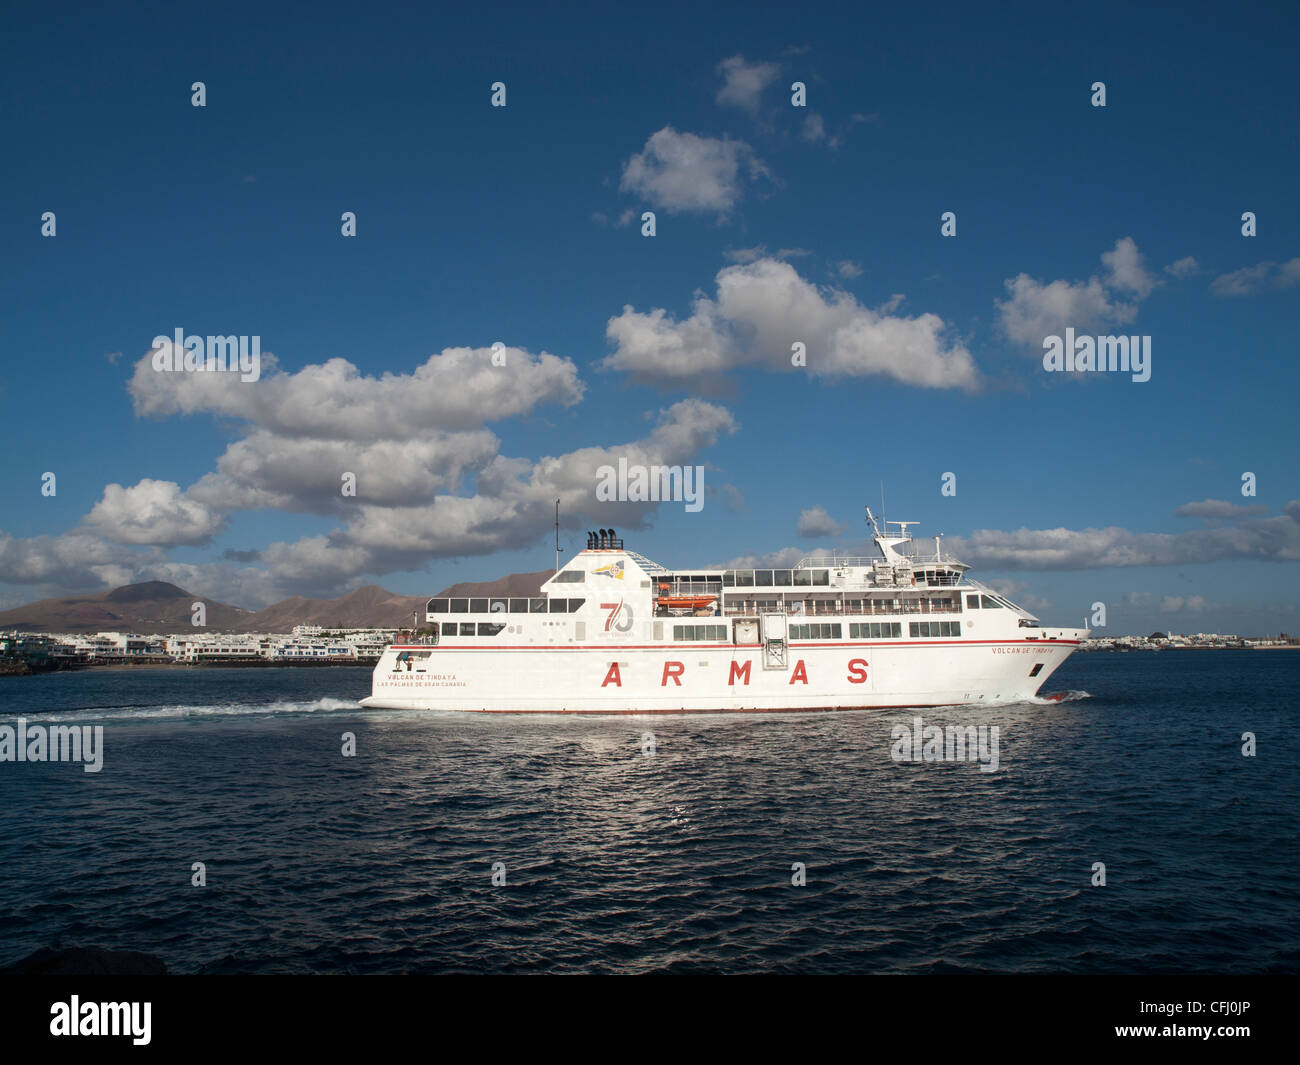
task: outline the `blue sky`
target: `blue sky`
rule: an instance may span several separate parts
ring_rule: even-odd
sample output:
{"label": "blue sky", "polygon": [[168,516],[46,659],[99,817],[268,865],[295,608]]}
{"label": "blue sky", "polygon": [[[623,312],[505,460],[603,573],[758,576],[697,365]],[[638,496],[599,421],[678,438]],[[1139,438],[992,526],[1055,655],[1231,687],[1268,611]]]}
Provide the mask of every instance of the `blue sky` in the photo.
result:
{"label": "blue sky", "polygon": [[[445,12],[370,5],[365,10],[251,5],[70,14],[11,4],[0,16],[4,209],[0,213],[0,437],[5,449],[0,537],[0,605],[154,578],[249,607],[293,593],[333,595],[372,581],[411,595],[552,563],[552,500],[562,497],[567,552],[594,526],[618,526],[633,547],[674,567],[793,558],[834,547],[862,550],[862,504],[877,505],[883,480],[891,518],[911,518],[1049,621],[1076,623],[1096,600],[1108,604],[1109,631],[1295,631],[1300,552],[1300,480],[1295,471],[1300,297],[1300,110],[1295,89],[1297,14],[1278,5],[1239,7],[1228,20],[1209,7],[907,8],[748,5],[729,15],[689,5],[622,12],[594,5],[546,16],[527,6]],[[618,459],[705,466],[706,506],[596,502],[594,468]],[[1041,338],[1068,326],[1080,334],[1150,336],[1151,378],[1045,373]],[[153,337],[185,332],[261,337],[262,376],[159,374],[149,363]],[[358,473],[357,497],[340,496],[341,471]],[[807,366],[788,364],[793,341],[807,344]],[[956,237],[940,236],[942,212],[956,212]],[[342,212],[356,212],[357,236],[340,235]],[[655,211],[656,235],[641,236],[641,212]],[[806,107],[791,106],[792,82],[806,84]],[[1106,83],[1106,107],[1091,106],[1093,82]],[[506,83],[506,107],[490,106],[495,81]],[[191,106],[193,82],[206,84],[206,107]],[[495,341],[508,346],[504,368],[489,362]],[[56,213],[56,236],[41,236],[44,211]],[[1257,236],[1242,236],[1244,211],[1256,214]],[[1242,497],[1243,472],[1256,474],[1256,496]]]}

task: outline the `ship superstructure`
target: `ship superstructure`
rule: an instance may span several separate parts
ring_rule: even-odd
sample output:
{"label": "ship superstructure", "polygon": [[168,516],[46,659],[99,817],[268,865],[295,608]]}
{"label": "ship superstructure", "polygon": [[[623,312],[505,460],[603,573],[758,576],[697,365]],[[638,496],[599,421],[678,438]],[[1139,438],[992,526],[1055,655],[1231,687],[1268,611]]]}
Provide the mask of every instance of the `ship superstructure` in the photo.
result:
{"label": "ship superstructure", "polygon": [[878,522],[868,507],[866,516],[880,557],[809,556],[790,568],[669,569],[627,548],[613,530],[600,530],[531,597],[431,598],[422,635],[388,647],[376,668],[367,707],[506,712],[656,713],[821,710],[1005,702],[1030,698],[1088,634],[1086,629],[1044,627],[1035,616],[968,575],[969,566],[944,553],[937,537],[932,554],[919,551],[909,531],[914,522]]}

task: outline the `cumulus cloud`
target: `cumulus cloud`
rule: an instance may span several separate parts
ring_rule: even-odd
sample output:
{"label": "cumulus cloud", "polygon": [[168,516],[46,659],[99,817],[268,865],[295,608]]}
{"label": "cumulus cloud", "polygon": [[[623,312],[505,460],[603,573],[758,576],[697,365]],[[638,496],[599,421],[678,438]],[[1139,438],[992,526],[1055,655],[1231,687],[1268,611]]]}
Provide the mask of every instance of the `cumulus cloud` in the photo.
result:
{"label": "cumulus cloud", "polygon": [[1211,289],[1216,295],[1226,297],[1251,295],[1262,291],[1288,288],[1300,282],[1300,256],[1281,264],[1271,261],[1267,261],[1218,276],[1211,283]]}
{"label": "cumulus cloud", "polygon": [[[410,439],[360,442],[285,436],[259,428],[229,445],[218,460],[216,472],[204,476],[190,491],[190,497],[224,509],[263,507],[325,513],[345,511],[355,499],[386,505],[405,505],[431,500],[437,493],[458,491],[466,475],[483,468],[498,455],[499,439],[486,429],[453,433],[427,432]],[[351,473],[355,479],[356,497],[344,497],[341,492],[343,473]]]}
{"label": "cumulus cloud", "polygon": [[1270,507],[1262,504],[1236,504],[1225,500],[1207,499],[1203,501],[1188,503],[1180,506],[1174,511],[1175,515],[1183,517],[1195,517],[1215,521],[1232,520],[1267,513]]}
{"label": "cumulus cloud", "polygon": [[415,558],[479,555],[529,545],[548,526],[555,500],[560,499],[562,514],[570,521],[639,528],[661,504],[647,501],[600,501],[595,495],[601,466],[617,467],[621,459],[631,466],[683,465],[724,435],[736,431],[734,416],[724,407],[690,398],[659,412],[655,427],[642,438],[618,445],[584,448],[558,456],[546,456],[535,462],[499,457],[478,475],[478,493],[472,497],[438,496],[426,505],[411,507],[361,506],[339,539],[372,551],[372,568],[402,568]]}
{"label": "cumulus cloud", "polygon": [[742,198],[746,181],[770,175],[765,166],[745,141],[705,137],[690,133],[680,133],[668,126],[651,135],[641,152],[633,154],[624,164],[620,186],[623,191],[639,195],[655,207],[673,213],[712,213],[725,217]]}
{"label": "cumulus cloud", "polygon": [[800,134],[801,139],[809,143],[818,143],[826,139],[827,134],[824,120],[819,113],[811,112],[805,117]]}
{"label": "cumulus cloud", "polygon": [[279,369],[273,354],[263,353],[261,379],[245,383],[238,374],[218,372],[171,372],[154,370],[149,353],[137,362],[128,386],[136,414],[149,417],[203,413],[238,418],[283,435],[355,440],[404,439],[423,431],[467,428],[528,413],[544,404],[576,405],[585,391],[573,361],[544,352],[535,355],[516,347],[504,347],[505,365],[494,365],[492,348],[447,348],[407,374],[364,375],[347,359],[334,358],[290,374]]}
{"label": "cumulus cloud", "polygon": [[[28,538],[15,538],[0,532],[0,581],[25,585],[38,585],[63,589],[85,589],[129,582],[137,559],[143,556],[127,547],[85,530],[76,530],[57,536],[42,535]],[[150,557],[161,558],[155,551]]]}
{"label": "cumulus cloud", "polygon": [[1165,272],[1178,279],[1183,279],[1199,272],[1199,263],[1194,257],[1188,256],[1175,261],[1164,267]]}
{"label": "cumulus cloud", "polygon": [[201,502],[187,496],[176,482],[146,479],[128,488],[116,483],[106,485],[102,499],[93,506],[84,523],[89,530],[117,543],[164,546],[204,544],[225,525],[225,517]]}
{"label": "cumulus cloud", "polygon": [[840,535],[844,530],[845,526],[832,518],[823,506],[818,505],[801,511],[796,530],[799,536],[811,538],[832,537]]}
{"label": "cumulus cloud", "polygon": [[728,249],[724,253],[724,258],[733,263],[748,264],[764,258],[769,258],[783,261],[792,258],[808,256],[812,254],[811,250],[799,248],[783,248],[769,253],[765,244],[760,244],[749,248]]}
{"label": "cumulus cloud", "polygon": [[1042,612],[1052,609],[1051,601],[1032,593],[1028,584],[1024,582],[1007,579],[994,579],[987,582],[993,590],[1020,606],[1032,612]]}
{"label": "cumulus cloud", "polygon": [[1203,596],[1195,595],[1186,597],[1167,595],[1162,598],[1159,610],[1163,613],[1199,613],[1205,609],[1206,602]]}
{"label": "cumulus cloud", "polygon": [[717,67],[717,72],[724,80],[716,95],[716,102],[722,106],[733,106],[755,113],[758,109],[762,93],[779,75],[779,65],[771,62],[748,63],[740,54],[721,61]]}
{"label": "cumulus cloud", "polygon": [[[596,500],[597,469],[606,464],[697,465],[699,453],[737,425],[727,408],[689,398],[660,411],[648,429],[626,443],[530,459],[502,455],[499,438],[483,423],[534,411],[541,404],[573,405],[584,392],[572,361],[511,347],[497,366],[491,348],[448,348],[407,374],[367,375],[342,358],[287,373],[266,353],[259,380],[243,381],[233,373],[156,371],[149,352],[136,365],[128,387],[138,415],[208,414],[232,423],[238,435],[218,458],[215,468],[184,491],[176,482],[146,479],[132,486],[109,484],[78,530],[60,537],[0,538],[0,581],[67,590],[159,579],[234,602],[263,603],[294,592],[339,594],[367,576],[424,566],[430,558],[479,554],[531,545],[545,532],[557,497],[567,521],[643,526],[660,501],[609,503]],[[262,508],[331,516],[339,522],[332,530],[257,550],[229,550],[210,563],[169,562],[166,548],[206,543],[224,528],[232,512]],[[726,500],[740,499],[733,487]]]}
{"label": "cumulus cloud", "polygon": [[808,372],[815,376],[838,378],[880,375],[921,387],[974,389],[978,375],[971,353],[958,341],[947,339],[947,325],[935,313],[903,318],[861,306],[851,294],[834,289],[822,290],[802,278],[789,264],[766,257],[749,264],[726,267],[716,275],[717,297],[697,296],[690,317],[680,321],[662,308],[639,313],[630,306],[608,321],[606,333],[616,350],[601,363],[604,369],[630,372],[641,379],[659,383],[701,380],[739,366],[752,365],[775,371],[791,371],[792,342],[806,344]]}
{"label": "cumulus cloud", "polygon": [[[241,604],[262,605],[293,593],[337,595],[361,583],[361,576],[421,567],[431,558],[479,555],[531,545],[549,527],[556,498],[568,523],[641,528],[661,503],[646,501],[603,502],[595,497],[599,467],[625,460],[631,465],[686,465],[737,425],[729,409],[697,399],[685,399],[659,412],[648,432],[623,444],[586,448],[533,461],[490,453],[497,443],[491,434],[453,434],[453,441],[479,440],[474,495],[452,494],[454,474],[410,471],[426,444],[436,450],[440,442],[411,441],[405,453],[388,441],[350,446],[349,464],[357,468],[357,496],[338,503],[341,525],[328,533],[272,544],[262,551],[228,551],[219,562],[192,564],[169,562],[158,548],[143,550],[131,545],[194,542],[216,517],[217,501],[234,509],[260,502],[286,509],[309,510],[328,493],[340,496],[330,441],[303,441],[258,430],[226,452],[237,457],[219,473],[203,478],[187,495],[171,482],[142,482],[130,489],[111,485],[81,530],[61,536],[17,539],[0,534],[0,582],[78,589],[107,587],[149,579],[170,580],[194,592]],[[200,494],[215,501],[212,505],[191,498]],[[306,463],[295,481],[294,463]]]}
{"label": "cumulus cloud", "polygon": [[737,556],[722,564],[719,568],[751,569],[758,568],[785,569],[792,568],[803,559],[826,559],[834,556],[834,552],[823,548],[810,550],[799,547],[787,547],[772,552]]}
{"label": "cumulus cloud", "polygon": [[1067,326],[1080,331],[1093,331],[1134,321],[1138,310],[1137,303],[1148,296],[1157,283],[1146,270],[1136,244],[1130,237],[1117,240],[1114,248],[1100,256],[1107,271],[1101,276],[1094,275],[1085,281],[1056,280],[1045,284],[1023,273],[1004,282],[1009,298],[996,302],[1003,331],[1012,341],[1040,350],[1044,337],[1063,334]]}
{"label": "cumulus cloud", "polygon": [[852,279],[860,276],[863,272],[861,265],[850,260],[842,260],[834,264],[836,271],[841,278],[846,279]]}
{"label": "cumulus cloud", "polygon": [[[1022,571],[1068,571],[1147,566],[1187,565],[1237,559],[1282,562],[1300,561],[1300,499],[1286,504],[1282,516],[1250,517],[1229,527],[1196,530],[1174,534],[1134,532],[1123,528],[978,530],[965,537],[944,537],[943,553],[983,570]],[[827,558],[837,552],[792,546],[765,553],[741,555],[725,563],[730,568],[787,568],[804,557]],[[872,545],[864,541],[841,545],[842,554],[872,557],[876,552]],[[1132,593],[1123,600],[1133,606],[1151,602],[1148,593]],[[998,586],[1019,590],[1024,585],[1004,581]],[[1022,595],[1023,604],[1034,610],[1029,598]]]}
{"label": "cumulus cloud", "polygon": [[948,544],[955,555],[971,565],[1004,570],[1080,570],[1101,568],[1193,564],[1223,560],[1300,561],[1300,501],[1292,501],[1281,516],[1246,518],[1228,527],[1199,529],[1175,534],[1134,532],[1120,527],[998,531],[981,529],[964,538],[950,538]]}

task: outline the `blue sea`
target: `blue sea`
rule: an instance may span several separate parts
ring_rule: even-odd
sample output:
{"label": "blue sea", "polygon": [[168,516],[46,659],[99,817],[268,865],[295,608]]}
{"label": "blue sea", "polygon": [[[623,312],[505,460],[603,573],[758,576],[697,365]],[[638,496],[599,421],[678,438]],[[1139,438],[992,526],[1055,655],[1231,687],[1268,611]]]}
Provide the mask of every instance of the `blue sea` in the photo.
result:
{"label": "blue sea", "polygon": [[[1068,699],[985,708],[792,715],[585,718],[362,711],[369,669],[152,669],[0,678],[0,724],[103,724],[103,769],[89,774],[78,764],[0,762],[0,966],[42,947],[97,947],[155,953],[174,973],[605,972],[942,972],[1201,973],[1296,972],[1300,967],[1300,897],[1296,840],[1300,826],[1300,651],[1170,651],[1075,654],[1047,685]],[[998,771],[968,762],[895,762],[891,729],[923,723],[999,726]],[[1244,732],[1254,733],[1256,754],[1242,755]],[[344,733],[355,735],[355,756],[343,756]]]}

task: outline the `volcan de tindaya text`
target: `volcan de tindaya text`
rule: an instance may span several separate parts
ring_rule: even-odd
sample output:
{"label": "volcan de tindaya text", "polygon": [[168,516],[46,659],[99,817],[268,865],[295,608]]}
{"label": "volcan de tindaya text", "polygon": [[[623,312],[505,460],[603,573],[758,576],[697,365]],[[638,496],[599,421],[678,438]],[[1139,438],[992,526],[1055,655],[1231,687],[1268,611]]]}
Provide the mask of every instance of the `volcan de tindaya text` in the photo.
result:
{"label": "volcan de tindaya text", "polygon": [[387,647],[374,672],[371,693],[363,707],[499,712],[628,714],[815,711],[1011,702],[1030,698],[1088,635],[1088,629],[1045,628],[1035,616],[966,574],[970,567],[944,553],[937,537],[932,555],[916,552],[908,521],[879,523],[868,508],[866,517],[881,557],[818,557],[803,560],[791,569],[670,570],[629,549],[610,529],[588,533],[588,545],[541,586],[539,596],[521,598],[435,598],[428,601],[427,622],[411,637]]}

